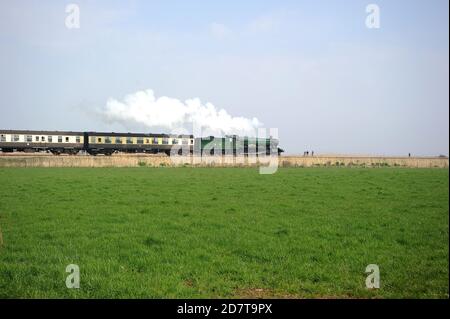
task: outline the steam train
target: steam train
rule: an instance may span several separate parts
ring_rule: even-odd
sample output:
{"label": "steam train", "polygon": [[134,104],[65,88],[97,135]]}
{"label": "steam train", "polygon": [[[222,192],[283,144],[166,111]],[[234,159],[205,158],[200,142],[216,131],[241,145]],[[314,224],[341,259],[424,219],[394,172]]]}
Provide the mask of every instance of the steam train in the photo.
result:
{"label": "steam train", "polygon": [[118,152],[129,153],[147,153],[154,154],[163,153],[169,156],[176,155],[231,155],[235,156],[242,155],[279,155],[283,150],[278,147],[278,139],[270,138],[260,138],[242,137],[235,135],[231,135],[223,137],[195,137],[191,135],[157,134],[92,132],[52,131],[5,130],[0,130],[0,152],[48,152],[56,155],[65,154],[74,155],[84,151],[91,155],[103,154],[108,156]]}

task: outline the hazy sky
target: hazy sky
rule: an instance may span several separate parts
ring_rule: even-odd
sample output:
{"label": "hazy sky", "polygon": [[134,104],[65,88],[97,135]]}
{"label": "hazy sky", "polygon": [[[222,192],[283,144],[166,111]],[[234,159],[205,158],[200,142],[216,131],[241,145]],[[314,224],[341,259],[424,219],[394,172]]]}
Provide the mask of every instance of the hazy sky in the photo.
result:
{"label": "hazy sky", "polygon": [[[320,153],[344,153],[394,155],[436,155],[449,153],[449,9],[447,0],[395,1],[182,1],[0,1],[0,128],[19,129],[125,131],[156,131],[137,124],[106,121],[95,111],[105,107],[110,97],[122,101],[125,95],[149,89],[153,90],[156,96],[167,96],[182,100],[196,98],[224,109],[232,116],[256,118],[267,128],[278,127],[281,146],[289,153],[301,153],[308,149]],[[380,9],[380,29],[366,28],[366,5],[376,3]],[[68,29],[65,24],[68,3],[78,4],[80,11],[80,28]]]}

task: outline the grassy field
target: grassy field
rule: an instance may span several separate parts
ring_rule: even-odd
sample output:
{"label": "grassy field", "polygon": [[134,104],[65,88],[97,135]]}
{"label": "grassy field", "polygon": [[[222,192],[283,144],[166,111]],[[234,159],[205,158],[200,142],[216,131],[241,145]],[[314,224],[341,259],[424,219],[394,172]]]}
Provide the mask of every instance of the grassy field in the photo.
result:
{"label": "grassy field", "polygon": [[[275,175],[259,175],[257,169],[229,168],[59,168],[0,169],[0,224],[3,240],[0,250],[0,297],[87,298],[175,298],[244,297],[315,298],[352,297],[372,298],[414,297],[448,298],[449,284],[449,201],[448,169],[340,168],[280,169]],[[380,266],[381,289],[369,291],[365,286],[367,264],[376,264]],[[81,274],[80,289],[69,289],[65,287],[66,265],[79,264]]]}

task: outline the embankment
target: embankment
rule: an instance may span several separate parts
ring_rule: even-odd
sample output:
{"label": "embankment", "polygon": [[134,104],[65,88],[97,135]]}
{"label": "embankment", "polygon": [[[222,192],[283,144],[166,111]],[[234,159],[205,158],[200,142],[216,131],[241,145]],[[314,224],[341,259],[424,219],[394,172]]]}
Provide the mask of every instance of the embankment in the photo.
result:
{"label": "embankment", "polygon": [[[259,165],[260,163],[254,158],[212,156],[210,157],[171,157],[155,155],[124,155],[102,156],[85,156],[81,155],[73,156],[60,155],[62,156],[34,154],[2,154],[0,157],[0,167],[136,167],[140,166],[159,167],[186,166],[223,167],[234,166],[238,167]],[[278,163],[278,167],[324,167],[328,166],[351,167],[402,167],[425,168],[448,168],[449,164],[449,158],[433,157],[378,157],[344,156],[281,156],[272,160],[272,163]],[[268,162],[267,158],[261,165]]]}

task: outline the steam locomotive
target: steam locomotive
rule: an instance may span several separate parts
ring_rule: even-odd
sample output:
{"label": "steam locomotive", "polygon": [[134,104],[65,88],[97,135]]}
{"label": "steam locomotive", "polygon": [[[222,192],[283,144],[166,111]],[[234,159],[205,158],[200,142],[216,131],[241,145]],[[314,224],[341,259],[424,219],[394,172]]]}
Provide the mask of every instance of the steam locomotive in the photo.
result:
{"label": "steam locomotive", "polygon": [[103,154],[108,156],[118,152],[131,153],[147,153],[154,154],[163,153],[169,156],[178,155],[234,155],[280,155],[283,150],[278,147],[278,139],[270,138],[260,138],[242,137],[235,135],[231,135],[223,137],[195,137],[191,135],[157,134],[93,132],[49,131],[9,130],[0,130],[0,151],[5,152],[48,152],[56,155],[65,154],[74,155],[84,151],[91,155]]}

